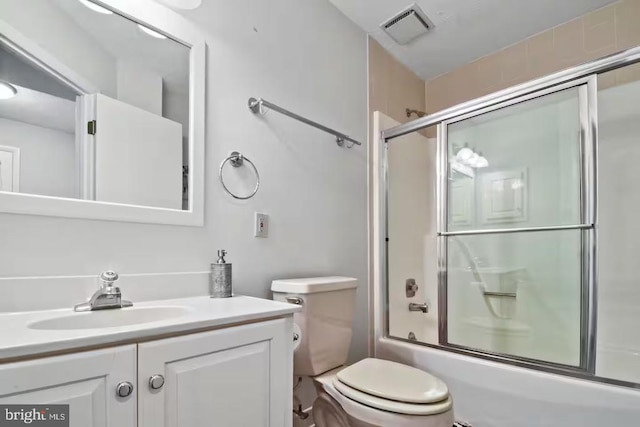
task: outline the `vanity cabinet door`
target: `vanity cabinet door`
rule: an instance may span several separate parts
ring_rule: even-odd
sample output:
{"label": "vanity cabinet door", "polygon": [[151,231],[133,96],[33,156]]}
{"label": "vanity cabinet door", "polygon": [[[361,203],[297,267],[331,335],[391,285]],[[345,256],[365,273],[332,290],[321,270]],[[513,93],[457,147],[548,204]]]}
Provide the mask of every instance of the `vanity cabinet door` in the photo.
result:
{"label": "vanity cabinet door", "polygon": [[[0,404],[22,404],[26,405],[53,404],[69,404],[69,426],[74,427],[136,427],[136,345],[131,345],[101,350],[90,351],[13,363],[0,364]],[[118,384],[126,381],[131,382],[135,387],[128,397],[117,397],[116,390]]]}
{"label": "vanity cabinet door", "polygon": [[275,427],[292,426],[292,318],[287,318],[239,326],[140,344],[138,349],[139,427],[202,427],[206,426],[233,427]]}

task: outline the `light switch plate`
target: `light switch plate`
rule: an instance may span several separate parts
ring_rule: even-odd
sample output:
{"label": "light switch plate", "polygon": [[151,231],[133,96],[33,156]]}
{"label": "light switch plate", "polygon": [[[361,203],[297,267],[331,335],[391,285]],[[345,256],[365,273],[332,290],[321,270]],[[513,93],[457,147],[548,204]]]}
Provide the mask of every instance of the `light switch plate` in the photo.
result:
{"label": "light switch plate", "polygon": [[262,213],[255,212],[254,221],[254,237],[264,238],[268,238],[269,226],[269,215]]}

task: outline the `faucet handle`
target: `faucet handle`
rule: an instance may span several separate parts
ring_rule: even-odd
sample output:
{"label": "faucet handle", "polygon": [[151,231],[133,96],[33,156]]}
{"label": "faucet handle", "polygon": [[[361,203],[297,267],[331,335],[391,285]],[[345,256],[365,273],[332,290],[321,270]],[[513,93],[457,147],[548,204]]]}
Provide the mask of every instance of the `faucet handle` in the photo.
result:
{"label": "faucet handle", "polygon": [[119,275],[115,272],[113,271],[105,271],[100,274],[101,287],[102,286],[111,286],[119,279]]}

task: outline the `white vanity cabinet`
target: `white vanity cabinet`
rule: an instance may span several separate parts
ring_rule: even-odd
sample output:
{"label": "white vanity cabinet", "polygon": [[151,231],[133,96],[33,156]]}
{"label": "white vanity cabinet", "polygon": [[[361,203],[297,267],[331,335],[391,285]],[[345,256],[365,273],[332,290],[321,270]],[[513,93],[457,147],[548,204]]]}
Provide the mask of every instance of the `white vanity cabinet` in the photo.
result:
{"label": "white vanity cabinet", "polygon": [[115,390],[121,382],[136,383],[136,345],[127,345],[118,347],[12,363],[0,364],[0,404],[70,404],[70,427],[136,427],[136,395],[135,390],[127,397],[117,397]]}
{"label": "white vanity cabinet", "polygon": [[[291,427],[292,398],[293,352],[292,347],[293,319],[289,316],[217,329],[162,339],[145,341],[133,344],[31,360],[0,364],[0,404],[70,404],[70,427],[198,427],[209,426],[232,427]],[[128,396],[118,397],[118,385],[129,381],[134,387]]]}
{"label": "white vanity cabinet", "polygon": [[232,427],[279,427],[291,425],[292,351],[292,320],[288,318],[256,323],[140,344],[138,348],[139,427],[196,427],[209,426]]}

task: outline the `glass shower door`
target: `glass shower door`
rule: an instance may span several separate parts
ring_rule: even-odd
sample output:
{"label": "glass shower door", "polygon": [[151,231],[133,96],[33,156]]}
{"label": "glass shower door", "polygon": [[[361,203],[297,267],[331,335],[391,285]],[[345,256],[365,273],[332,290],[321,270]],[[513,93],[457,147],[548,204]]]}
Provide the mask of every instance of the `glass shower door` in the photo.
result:
{"label": "glass shower door", "polygon": [[541,95],[516,100],[446,122],[440,131],[441,192],[439,230],[441,275],[440,291],[446,316],[440,331],[440,344],[493,354],[579,367],[586,365],[585,354],[587,275],[583,249],[592,223],[587,213],[585,179],[587,168],[585,150],[587,109],[585,105],[588,93],[586,83]]}

